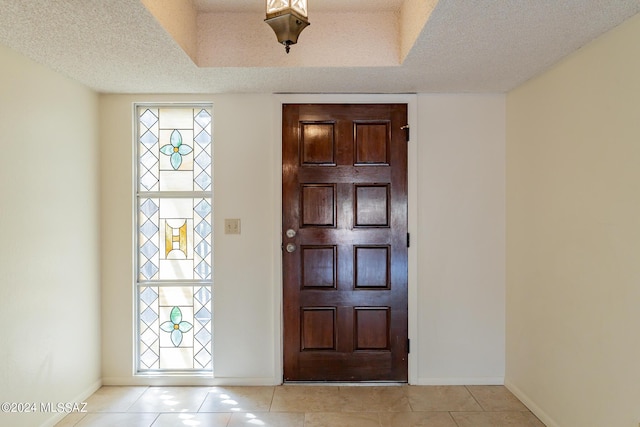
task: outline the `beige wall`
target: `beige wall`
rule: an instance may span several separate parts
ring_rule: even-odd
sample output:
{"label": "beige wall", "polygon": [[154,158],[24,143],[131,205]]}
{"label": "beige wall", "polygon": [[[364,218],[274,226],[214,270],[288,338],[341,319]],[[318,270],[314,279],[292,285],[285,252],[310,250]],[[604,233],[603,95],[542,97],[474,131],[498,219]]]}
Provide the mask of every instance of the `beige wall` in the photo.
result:
{"label": "beige wall", "polygon": [[505,99],[503,95],[419,95],[418,127],[418,151],[418,275],[419,383],[424,384],[501,384],[504,376],[505,315],[504,310],[505,274]]}
{"label": "beige wall", "polygon": [[[81,402],[100,385],[100,332],[98,130],[98,96],[90,90],[32,62],[0,45],[0,134],[2,150],[0,172],[0,233],[3,243],[0,247],[0,315],[2,319],[0,330],[0,402]],[[53,425],[54,414],[0,414],[0,425],[23,426]]]}
{"label": "beige wall", "polygon": [[[256,95],[105,95],[101,96],[102,230],[103,381],[109,384],[154,383],[133,375],[132,294],[132,141],[132,106],[133,102],[206,101],[214,103],[214,247],[215,381],[201,379],[201,383],[272,384],[281,382],[280,181],[280,102],[345,102],[364,99],[391,102],[387,96],[288,96]],[[417,383],[502,383],[504,369],[504,95],[418,95],[412,133],[410,168],[411,192],[410,201],[413,225],[412,266],[419,274],[411,291],[411,332],[415,345],[410,359],[412,380]],[[224,218],[241,218],[243,233],[239,236],[222,234]]]}
{"label": "beige wall", "polygon": [[637,427],[640,419],[640,261],[640,19],[638,15],[585,47],[546,73],[509,93],[507,103],[507,345],[506,383],[551,427]]}

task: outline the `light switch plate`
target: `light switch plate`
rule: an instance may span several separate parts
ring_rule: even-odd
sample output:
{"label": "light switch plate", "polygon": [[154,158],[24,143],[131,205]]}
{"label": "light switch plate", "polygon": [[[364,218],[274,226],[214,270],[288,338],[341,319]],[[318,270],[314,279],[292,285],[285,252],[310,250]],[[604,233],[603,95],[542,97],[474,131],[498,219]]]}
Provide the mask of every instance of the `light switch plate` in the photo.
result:
{"label": "light switch plate", "polygon": [[224,233],[227,234],[240,234],[241,232],[241,223],[240,219],[236,218],[227,218],[229,219],[225,219],[224,228]]}

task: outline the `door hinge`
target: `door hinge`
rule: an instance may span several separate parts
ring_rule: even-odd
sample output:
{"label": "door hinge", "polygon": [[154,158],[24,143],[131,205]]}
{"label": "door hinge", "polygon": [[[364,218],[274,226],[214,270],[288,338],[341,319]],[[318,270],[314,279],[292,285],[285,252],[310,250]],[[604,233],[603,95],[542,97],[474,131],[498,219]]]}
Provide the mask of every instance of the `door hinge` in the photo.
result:
{"label": "door hinge", "polygon": [[408,143],[410,140],[410,126],[408,124],[401,127],[402,130],[405,130],[406,140]]}
{"label": "door hinge", "polygon": [[410,233],[407,233],[407,247],[410,247]]}
{"label": "door hinge", "polygon": [[408,337],[407,342],[407,354],[411,353],[410,352],[410,340]]}

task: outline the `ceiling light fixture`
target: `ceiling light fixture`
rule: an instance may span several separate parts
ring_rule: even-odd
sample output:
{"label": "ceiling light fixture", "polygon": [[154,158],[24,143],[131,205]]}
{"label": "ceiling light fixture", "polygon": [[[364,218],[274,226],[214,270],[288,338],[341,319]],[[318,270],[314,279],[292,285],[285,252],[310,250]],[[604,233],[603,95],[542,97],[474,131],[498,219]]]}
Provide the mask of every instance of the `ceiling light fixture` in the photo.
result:
{"label": "ceiling light fixture", "polygon": [[277,36],[278,42],[284,45],[287,53],[289,53],[290,45],[297,43],[297,39],[304,28],[309,25],[307,10],[307,0],[266,0],[266,17],[265,22],[271,26]]}

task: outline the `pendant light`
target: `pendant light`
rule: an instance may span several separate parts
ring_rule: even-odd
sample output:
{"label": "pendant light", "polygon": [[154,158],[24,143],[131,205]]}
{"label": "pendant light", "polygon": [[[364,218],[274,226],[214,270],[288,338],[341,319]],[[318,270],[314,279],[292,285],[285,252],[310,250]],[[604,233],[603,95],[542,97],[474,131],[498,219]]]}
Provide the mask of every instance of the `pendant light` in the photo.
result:
{"label": "pendant light", "polygon": [[284,45],[287,53],[289,53],[290,45],[296,44],[299,36],[303,29],[309,25],[307,9],[307,0],[266,0],[266,17],[265,22],[271,26],[277,36],[278,42]]}

